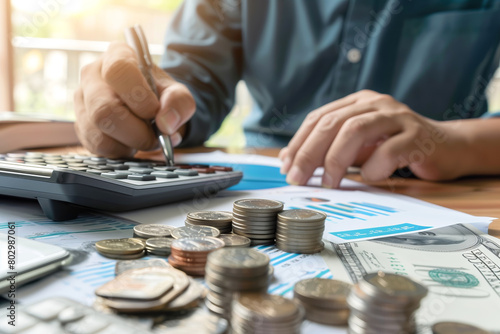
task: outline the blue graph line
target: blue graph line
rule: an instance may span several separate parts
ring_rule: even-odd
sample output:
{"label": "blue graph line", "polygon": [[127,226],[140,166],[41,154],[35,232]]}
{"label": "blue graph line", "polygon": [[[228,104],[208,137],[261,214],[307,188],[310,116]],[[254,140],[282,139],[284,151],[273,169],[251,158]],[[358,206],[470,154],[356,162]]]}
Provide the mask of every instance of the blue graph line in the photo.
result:
{"label": "blue graph line", "polygon": [[[324,208],[318,207],[311,205],[307,205],[306,207],[316,210],[325,211],[323,212],[334,214],[332,215],[337,215],[346,218],[354,219],[367,220],[365,219],[350,215],[335,211],[329,210]],[[341,219],[343,218],[338,218]]]}
{"label": "blue graph line", "polygon": [[[284,258],[277,262],[273,263],[271,263],[275,266],[279,265],[280,264],[298,256],[302,254],[292,254],[288,257]],[[289,252],[288,255],[290,254]]]}
{"label": "blue graph line", "polygon": [[320,205],[328,207],[330,208],[347,212],[352,213],[357,213],[362,214],[368,216],[376,216],[376,214],[368,212],[363,210],[356,209],[353,207],[349,208],[348,209],[346,204],[345,206],[347,207],[342,207],[343,204],[339,203],[336,204],[338,205],[322,204]]}
{"label": "blue graph line", "polygon": [[350,202],[350,203],[358,206],[367,207],[369,208],[387,212],[391,213],[395,213],[398,212],[398,211],[392,208],[380,205],[364,202],[360,203],[356,202]]}

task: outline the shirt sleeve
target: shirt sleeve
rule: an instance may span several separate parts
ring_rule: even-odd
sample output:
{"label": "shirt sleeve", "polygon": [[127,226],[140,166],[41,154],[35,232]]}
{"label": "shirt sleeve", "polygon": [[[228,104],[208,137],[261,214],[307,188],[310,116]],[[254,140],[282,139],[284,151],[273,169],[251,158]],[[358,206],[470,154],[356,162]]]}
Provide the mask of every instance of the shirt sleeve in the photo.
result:
{"label": "shirt sleeve", "polygon": [[165,38],[165,52],[162,59],[161,67],[176,80],[186,85],[191,92],[196,102],[196,112],[187,125],[187,130],[181,146],[191,146],[202,145],[207,138],[216,131],[234,104],[235,92],[235,86],[241,77],[242,67],[241,18],[241,6],[223,6],[224,0],[186,0],[180,7],[172,19]]}

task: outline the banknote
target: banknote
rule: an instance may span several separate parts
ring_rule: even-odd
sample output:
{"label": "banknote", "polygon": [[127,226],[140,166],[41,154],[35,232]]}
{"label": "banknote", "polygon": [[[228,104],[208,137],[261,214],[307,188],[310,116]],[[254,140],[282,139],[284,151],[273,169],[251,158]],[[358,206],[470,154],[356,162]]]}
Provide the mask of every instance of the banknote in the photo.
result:
{"label": "banknote", "polygon": [[365,274],[380,270],[410,277],[424,284],[429,290],[429,294],[422,302],[416,318],[420,333],[431,333],[430,327],[435,323],[441,321],[456,321],[465,322],[493,332],[500,332],[500,322],[498,315],[500,308],[500,239],[485,234],[469,225],[458,224],[429,231],[383,238],[377,240],[327,245],[330,252],[324,257],[332,272],[355,283]]}

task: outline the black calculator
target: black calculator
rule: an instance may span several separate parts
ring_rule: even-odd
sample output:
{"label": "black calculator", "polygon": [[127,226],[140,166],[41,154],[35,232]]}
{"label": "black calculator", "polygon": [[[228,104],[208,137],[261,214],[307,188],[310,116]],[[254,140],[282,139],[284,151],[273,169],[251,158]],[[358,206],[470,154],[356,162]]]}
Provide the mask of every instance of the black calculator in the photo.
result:
{"label": "black calculator", "polygon": [[0,154],[0,195],[4,195],[34,199],[38,200],[45,215],[55,221],[74,219],[83,208],[120,212],[171,203],[199,197],[211,197],[219,191],[235,185],[241,180],[243,175],[241,171],[235,171],[231,167],[189,164],[172,166],[167,166],[164,162],[145,160],[117,160],[100,157],[74,154],[60,155],[34,152]]}

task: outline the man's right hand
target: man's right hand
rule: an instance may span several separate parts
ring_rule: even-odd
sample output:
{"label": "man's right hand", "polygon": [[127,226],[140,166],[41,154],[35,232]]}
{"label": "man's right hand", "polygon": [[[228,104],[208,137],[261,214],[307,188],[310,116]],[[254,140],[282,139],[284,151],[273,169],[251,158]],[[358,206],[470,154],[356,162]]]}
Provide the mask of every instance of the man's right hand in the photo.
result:
{"label": "man's right hand", "polygon": [[161,69],[155,65],[153,72],[160,98],[159,100],[149,87],[138,66],[137,58],[134,51],[127,45],[123,43],[112,43],[100,59],[95,62],[84,67],[81,72],[81,83],[74,96],[76,116],[77,120],[75,124],[76,132],[82,144],[91,152],[97,155],[113,158],[133,156],[137,150],[151,150],[158,147],[158,141],[149,122],[154,118],[160,131],[171,136],[172,144],[176,147],[181,141],[185,131],[185,124],[195,112],[196,104],[190,92],[187,87],[177,82]]}

